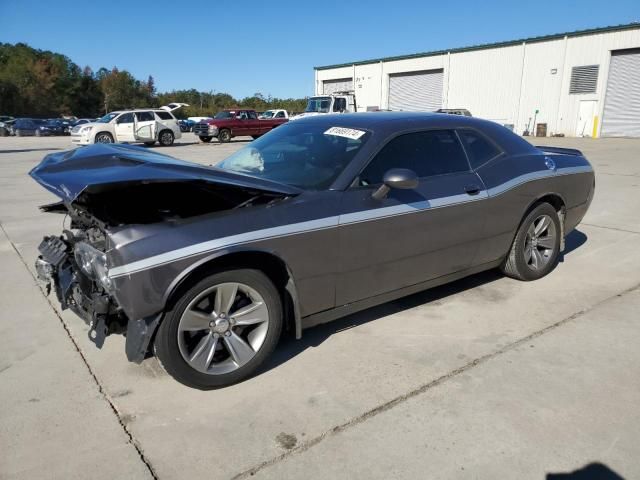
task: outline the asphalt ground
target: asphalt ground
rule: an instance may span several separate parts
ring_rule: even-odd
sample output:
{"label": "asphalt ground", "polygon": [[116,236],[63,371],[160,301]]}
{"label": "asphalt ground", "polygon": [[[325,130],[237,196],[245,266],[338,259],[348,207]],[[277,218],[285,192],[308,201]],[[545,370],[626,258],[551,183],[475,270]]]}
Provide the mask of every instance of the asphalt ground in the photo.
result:
{"label": "asphalt ground", "polygon": [[[47,153],[71,148],[69,138],[1,138],[0,150],[0,479],[63,478],[67,479],[160,478],[401,478],[552,479],[554,474],[576,472],[600,474],[594,478],[640,478],[640,188],[640,140],[623,139],[531,139],[537,143],[582,149],[596,169],[596,195],[584,222],[567,237],[567,247],[556,270],[539,282],[518,282],[491,271],[386,304],[304,332],[302,340],[285,339],[260,375],[227,389],[205,392],[189,389],[170,379],[152,357],[139,366],[126,362],[123,337],[110,336],[100,351],[88,340],[86,324],[69,312],[59,312],[54,297],[45,297],[34,277],[33,263],[41,236],[61,231],[60,216],[40,213],[37,207],[56,199],[26,175]],[[199,144],[189,133],[173,147],[155,149],[184,159],[212,165],[248,142],[246,138],[226,144]]]}

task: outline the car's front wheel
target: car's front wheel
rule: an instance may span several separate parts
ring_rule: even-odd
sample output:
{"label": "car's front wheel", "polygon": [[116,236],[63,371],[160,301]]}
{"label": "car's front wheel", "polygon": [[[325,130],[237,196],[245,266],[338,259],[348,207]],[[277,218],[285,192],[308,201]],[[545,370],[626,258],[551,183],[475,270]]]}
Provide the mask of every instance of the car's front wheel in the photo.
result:
{"label": "car's front wheel", "polygon": [[227,129],[223,129],[219,131],[218,136],[218,141],[221,143],[226,143],[230,142],[231,138],[231,131]]}
{"label": "car's front wheel", "polygon": [[272,282],[260,271],[248,269],[238,269],[217,273],[205,278],[183,292],[166,315],[158,329],[154,343],[156,356],[167,372],[177,380],[188,386],[201,389],[211,389],[234,384],[252,375],[271,353],[278,342],[282,328],[282,308],[279,294]]}
{"label": "car's front wheel", "polygon": [[113,137],[110,133],[106,132],[99,132],[95,137],[94,143],[114,143],[114,141]]}
{"label": "car's front wheel", "polygon": [[506,275],[517,279],[526,281],[539,279],[552,271],[558,263],[560,249],[561,231],[560,219],[554,207],[547,203],[540,203],[523,220],[517,232],[510,250],[501,268]]}
{"label": "car's front wheel", "polygon": [[202,142],[207,143],[211,142],[211,141],[213,137],[209,136],[200,136],[199,138]]}

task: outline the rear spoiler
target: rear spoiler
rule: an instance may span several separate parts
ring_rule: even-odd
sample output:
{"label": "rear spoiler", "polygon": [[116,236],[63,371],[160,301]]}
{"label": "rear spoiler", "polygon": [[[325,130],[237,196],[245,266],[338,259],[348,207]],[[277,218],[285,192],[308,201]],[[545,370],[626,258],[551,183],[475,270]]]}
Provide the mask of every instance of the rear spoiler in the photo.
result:
{"label": "rear spoiler", "polygon": [[537,148],[546,154],[559,154],[564,155],[583,156],[583,154],[580,150],[568,148],[564,148],[547,146],[537,146]]}

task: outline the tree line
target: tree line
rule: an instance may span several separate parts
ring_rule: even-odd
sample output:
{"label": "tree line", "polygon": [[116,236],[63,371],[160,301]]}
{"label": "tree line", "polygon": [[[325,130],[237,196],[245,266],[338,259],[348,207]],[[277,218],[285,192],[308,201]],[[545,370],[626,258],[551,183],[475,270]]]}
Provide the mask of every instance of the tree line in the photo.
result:
{"label": "tree line", "polygon": [[110,111],[131,108],[159,107],[175,101],[191,105],[175,112],[182,118],[190,116],[206,116],[214,114],[221,109],[242,106],[262,111],[272,108],[282,108],[296,112],[304,111],[306,99],[289,98],[285,99],[275,98],[257,93],[252,96],[238,99],[226,93],[202,92],[195,89],[170,91],[160,93],[156,91],[154,79],[150,74],[146,80],[138,80],[126,70],[101,68],[95,73],[89,66],[81,68],[67,57],[58,53],[35,49],[23,43],[14,44],[0,43],[0,115],[40,117],[54,117],[70,115],[93,118]]}

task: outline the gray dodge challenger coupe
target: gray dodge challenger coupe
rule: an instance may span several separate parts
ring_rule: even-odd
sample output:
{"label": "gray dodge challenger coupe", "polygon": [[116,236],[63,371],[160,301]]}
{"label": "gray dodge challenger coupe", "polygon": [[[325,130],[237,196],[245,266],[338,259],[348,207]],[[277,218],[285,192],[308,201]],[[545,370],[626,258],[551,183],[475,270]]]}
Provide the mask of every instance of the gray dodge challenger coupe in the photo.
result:
{"label": "gray dodge challenger coupe", "polygon": [[36,264],[39,277],[54,289],[62,308],[69,308],[90,325],[89,338],[100,348],[108,334],[125,333],[127,359],[139,363],[153,351],[172,377],[193,388],[208,389],[239,382],[255,372],[275,348],[284,328],[301,337],[302,329],[487,269],[500,268],[508,277],[535,281],[555,268],[567,234],[583,219],[594,194],[594,170],[579,150],[535,147],[498,124],[474,118],[441,114],[386,112],[318,116],[287,124],[250,143],[214,167],[192,164],[139,147],[120,145],[96,145],[48,155],[29,174],[62,201],[41,207],[43,211],[65,214],[71,220],[62,234],[44,237]]}

